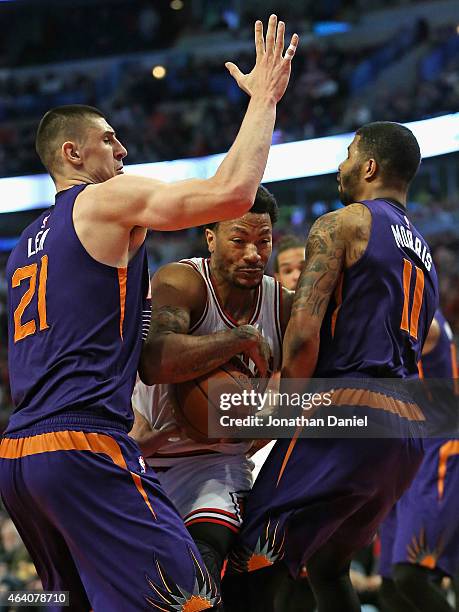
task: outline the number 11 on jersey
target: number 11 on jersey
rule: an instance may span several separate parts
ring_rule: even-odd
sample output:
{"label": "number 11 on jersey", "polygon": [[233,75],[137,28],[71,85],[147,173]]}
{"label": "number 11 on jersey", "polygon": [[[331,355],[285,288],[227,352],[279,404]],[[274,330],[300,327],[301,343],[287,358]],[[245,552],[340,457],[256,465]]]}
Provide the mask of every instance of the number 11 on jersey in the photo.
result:
{"label": "number 11 on jersey", "polygon": [[404,301],[400,329],[408,332],[413,339],[417,340],[418,334],[418,325],[420,313],[422,305],[424,288],[424,272],[415,265],[416,277],[416,281],[411,312],[411,317],[409,311],[410,289],[413,264],[404,258],[403,282]]}

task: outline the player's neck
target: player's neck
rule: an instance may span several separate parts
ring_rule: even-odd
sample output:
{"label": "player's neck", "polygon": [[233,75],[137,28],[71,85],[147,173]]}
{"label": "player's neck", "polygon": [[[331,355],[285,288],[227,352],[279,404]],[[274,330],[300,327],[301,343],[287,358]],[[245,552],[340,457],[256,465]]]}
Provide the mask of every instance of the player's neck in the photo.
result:
{"label": "player's neck", "polygon": [[63,191],[77,185],[86,184],[92,184],[96,182],[89,176],[85,174],[81,173],[71,175],[67,176],[62,176],[60,175],[55,177],[55,181],[56,192]]}
{"label": "player's neck", "polygon": [[241,289],[231,285],[219,275],[217,270],[213,269],[211,265],[211,272],[212,282],[216,291],[218,299],[225,312],[240,325],[247,324],[253,312],[255,302],[258,292],[258,288],[250,289]]}
{"label": "player's neck", "polygon": [[365,196],[360,199],[363,200],[377,200],[375,199],[391,200],[399,203],[406,208],[407,200],[407,192],[402,190],[397,189],[393,189],[381,186],[365,193]]}

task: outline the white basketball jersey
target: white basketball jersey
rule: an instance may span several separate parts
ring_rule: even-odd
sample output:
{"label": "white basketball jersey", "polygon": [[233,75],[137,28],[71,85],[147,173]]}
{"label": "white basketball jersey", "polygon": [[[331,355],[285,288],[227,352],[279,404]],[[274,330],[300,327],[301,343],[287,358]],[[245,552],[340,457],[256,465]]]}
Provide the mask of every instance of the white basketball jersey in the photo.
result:
{"label": "white basketball jersey", "polygon": [[[280,370],[282,358],[282,338],[280,318],[282,305],[282,286],[271,277],[264,275],[262,282],[257,289],[254,307],[248,323],[254,326],[266,339],[270,345],[273,357],[273,371]],[[202,316],[190,330],[190,335],[209,335],[216,332],[237,327],[236,323],[220,303],[210,273],[210,260],[202,258],[193,258],[180,261],[182,264],[191,266],[203,277],[207,290],[207,301]],[[139,380],[135,387],[132,401],[134,406],[147,420],[153,428],[160,429],[174,421],[172,406],[174,395],[170,385],[162,384],[146,386]],[[205,444],[188,439],[183,439],[178,441],[170,441],[151,457],[146,457],[147,462],[154,466],[167,466],[187,457],[216,452],[233,455],[248,452],[251,442]]]}

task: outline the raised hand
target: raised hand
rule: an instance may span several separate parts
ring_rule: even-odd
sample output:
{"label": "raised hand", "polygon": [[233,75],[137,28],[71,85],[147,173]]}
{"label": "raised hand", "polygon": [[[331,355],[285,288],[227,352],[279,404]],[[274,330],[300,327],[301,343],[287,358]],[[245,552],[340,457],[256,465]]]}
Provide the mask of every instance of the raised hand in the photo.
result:
{"label": "raised hand", "polygon": [[270,15],[265,42],[263,35],[263,25],[260,20],[255,23],[256,64],[249,74],[243,74],[233,62],[227,62],[225,66],[236,81],[239,87],[250,96],[265,96],[278,102],[284,94],[288,84],[291,72],[291,62],[295,54],[299,39],[298,34],[293,34],[290,44],[284,55],[284,43],[285,25],[283,21],[277,22],[277,15]]}

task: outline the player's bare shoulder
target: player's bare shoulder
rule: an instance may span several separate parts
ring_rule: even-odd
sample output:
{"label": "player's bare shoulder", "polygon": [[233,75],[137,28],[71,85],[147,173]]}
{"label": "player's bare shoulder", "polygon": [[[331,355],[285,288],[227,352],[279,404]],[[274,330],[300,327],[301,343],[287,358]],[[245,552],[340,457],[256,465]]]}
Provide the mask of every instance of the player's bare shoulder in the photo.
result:
{"label": "player's bare shoulder", "polygon": [[[173,331],[179,331],[186,334],[190,324],[200,317],[205,308],[207,300],[207,290],[205,282],[202,276],[193,266],[180,262],[174,262],[161,267],[153,276],[151,280],[152,304],[152,326],[161,323],[160,327]],[[183,330],[179,320],[186,315],[187,320]],[[177,324],[172,325],[173,321]]]}
{"label": "player's bare shoulder", "polygon": [[173,262],[165,265],[158,269],[152,277],[151,282],[152,291],[164,287],[168,287],[173,290],[179,291],[190,297],[195,293],[201,295],[206,294],[206,288],[204,280],[200,273],[193,266],[183,262]]}
{"label": "player's bare shoulder", "polygon": [[370,238],[372,219],[370,210],[364,204],[358,203],[353,203],[336,212],[341,213],[343,233],[346,240],[346,267],[349,267],[358,262],[365,252]]}

